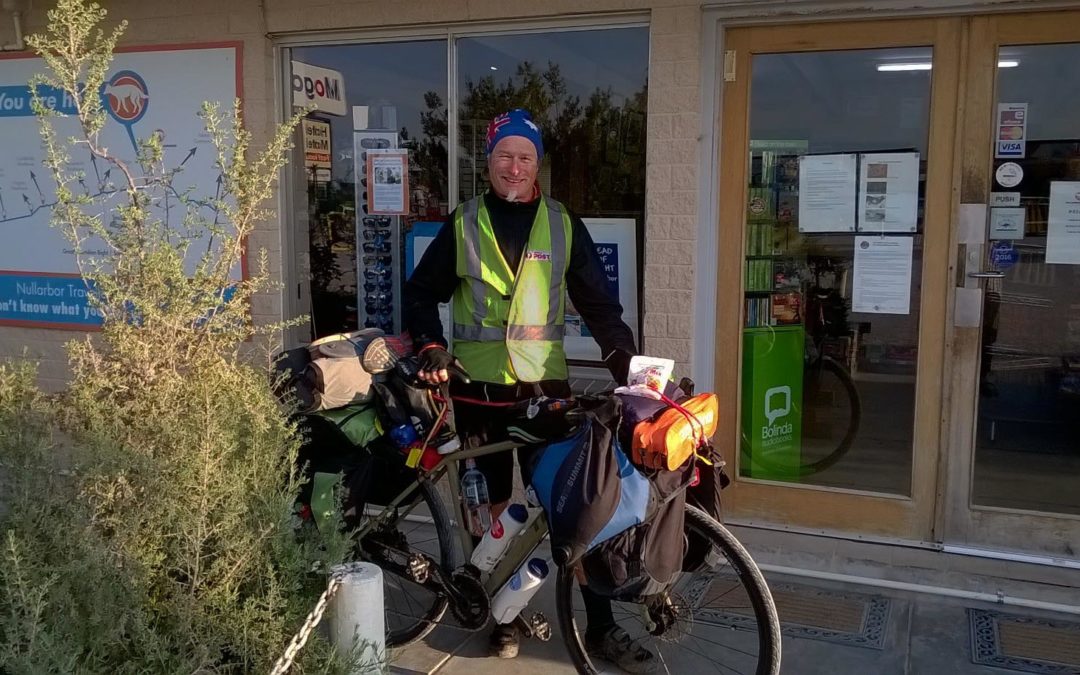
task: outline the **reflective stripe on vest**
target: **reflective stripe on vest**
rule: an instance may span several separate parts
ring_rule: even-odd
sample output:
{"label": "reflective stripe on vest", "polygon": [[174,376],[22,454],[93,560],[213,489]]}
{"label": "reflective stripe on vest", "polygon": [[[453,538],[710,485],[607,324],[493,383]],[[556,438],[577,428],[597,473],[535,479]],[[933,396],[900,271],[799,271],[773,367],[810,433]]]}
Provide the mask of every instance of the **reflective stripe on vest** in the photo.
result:
{"label": "reflective stripe on vest", "polygon": [[538,209],[516,273],[508,266],[500,250],[482,197],[477,197],[459,207],[454,218],[459,284],[454,293],[453,320],[454,350],[474,379],[487,382],[508,383],[549,379],[564,379],[568,375],[562,346],[565,296],[565,274],[569,256],[571,224],[565,208],[556,201],[545,197],[542,209]]}

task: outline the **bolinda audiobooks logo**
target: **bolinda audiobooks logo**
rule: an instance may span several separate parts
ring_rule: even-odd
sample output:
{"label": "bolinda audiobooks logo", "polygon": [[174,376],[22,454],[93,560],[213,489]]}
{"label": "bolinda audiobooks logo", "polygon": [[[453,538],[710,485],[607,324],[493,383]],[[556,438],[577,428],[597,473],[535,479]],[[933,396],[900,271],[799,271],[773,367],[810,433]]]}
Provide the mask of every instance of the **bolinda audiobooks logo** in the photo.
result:
{"label": "bolinda audiobooks logo", "polygon": [[791,387],[785,385],[768,389],[764,396],[764,412],[767,423],[761,427],[762,446],[766,447],[789,442],[793,439],[794,426],[790,421],[778,425],[777,421],[790,415],[791,411],[792,397]]}

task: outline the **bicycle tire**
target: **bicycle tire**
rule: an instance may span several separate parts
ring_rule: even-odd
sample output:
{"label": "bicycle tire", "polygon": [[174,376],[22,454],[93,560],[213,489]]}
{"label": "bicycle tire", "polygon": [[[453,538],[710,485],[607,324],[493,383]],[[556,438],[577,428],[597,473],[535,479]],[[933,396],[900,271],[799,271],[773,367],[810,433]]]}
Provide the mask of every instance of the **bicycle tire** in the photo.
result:
{"label": "bicycle tire", "polygon": [[[449,599],[443,594],[431,594],[431,606],[421,607],[412,617],[401,619],[405,615],[396,609],[397,604],[391,600],[395,583],[413,584],[380,565],[384,578],[384,608],[387,629],[385,643],[387,648],[400,648],[416,642],[430,633],[444,616],[449,606]],[[437,557],[429,551],[424,552],[436,559],[443,571],[455,570],[457,566],[456,559],[457,551],[449,516],[435,486],[431,482],[423,481],[418,486],[421,498],[429,510],[437,544],[439,549]],[[362,544],[358,544],[358,554],[361,559],[370,560],[363,551]],[[397,619],[399,626],[392,628],[391,615]],[[391,524],[396,528],[404,519],[400,517]],[[409,618],[416,619],[410,623]]]}
{"label": "bicycle tire", "polygon": [[[687,504],[685,528],[705,536],[730,564],[750,602],[757,628],[758,648],[757,662],[752,671],[753,675],[778,675],[781,658],[781,629],[774,602],[763,575],[745,548],[723,525],[698,508]],[[559,568],[556,591],[557,618],[566,648],[577,671],[583,675],[595,675],[600,672],[593,664],[585,648],[582,632],[577,629],[574,613],[573,600],[576,584],[575,566]],[[725,665],[722,672],[738,672]],[[686,647],[680,644],[673,655]]]}
{"label": "bicycle tire", "polygon": [[838,379],[846,393],[851,412],[845,433],[837,447],[827,455],[814,462],[807,463],[800,465],[800,475],[805,476],[822,471],[834,465],[846,454],[853,444],[861,423],[861,400],[852,378],[844,367],[829,357],[821,357],[821,364],[822,370],[830,372]]}

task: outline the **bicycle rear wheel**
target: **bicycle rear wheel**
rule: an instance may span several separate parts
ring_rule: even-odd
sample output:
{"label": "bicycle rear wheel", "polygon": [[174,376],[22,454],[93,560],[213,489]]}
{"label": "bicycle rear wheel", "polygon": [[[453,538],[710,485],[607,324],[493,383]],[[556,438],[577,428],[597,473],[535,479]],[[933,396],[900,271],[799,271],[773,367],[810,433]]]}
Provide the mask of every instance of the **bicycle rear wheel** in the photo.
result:
{"label": "bicycle rear wheel", "polygon": [[[779,671],[781,648],[780,626],[773,601],[764,578],[746,550],[726,528],[699,509],[687,505],[685,530],[709,541],[715,549],[702,569],[681,574],[668,594],[668,608],[675,621],[661,636],[650,635],[644,605],[613,601],[615,619],[638,643],[656,655],[657,672],[676,673],[720,672],[753,675],[776,675]],[[584,643],[585,621],[584,608],[578,592],[574,566],[559,569],[556,592],[558,618],[565,644],[579,673],[593,675],[604,662],[591,660]]]}
{"label": "bicycle rear wheel", "polygon": [[446,572],[457,568],[457,551],[448,514],[435,486],[425,480],[418,487],[423,507],[412,510],[413,518],[401,514],[385,526],[367,534],[358,545],[358,555],[362,560],[373,562],[382,568],[384,579],[384,599],[387,648],[400,648],[421,639],[433,630],[446,612],[449,604],[447,597],[417,583],[406,575],[397,573],[391,566],[380,563],[380,555],[408,556],[417,553],[423,553],[437,563]]}
{"label": "bicycle rear wheel", "polygon": [[[847,452],[853,444],[861,422],[861,401],[853,380],[846,369],[831,358],[822,357],[818,368],[808,368],[804,385],[804,414],[808,417],[813,414],[820,418],[821,425],[830,432],[821,441],[833,448],[823,454],[813,454],[812,447],[815,443],[804,420],[804,456],[799,475],[810,475],[824,470],[836,464]],[[839,435],[839,441],[833,441]]]}

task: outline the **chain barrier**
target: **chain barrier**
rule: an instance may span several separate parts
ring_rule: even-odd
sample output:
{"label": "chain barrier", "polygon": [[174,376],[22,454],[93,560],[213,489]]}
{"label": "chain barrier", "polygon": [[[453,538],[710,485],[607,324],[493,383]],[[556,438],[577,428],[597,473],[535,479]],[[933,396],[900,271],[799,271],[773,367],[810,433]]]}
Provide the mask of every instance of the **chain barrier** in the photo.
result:
{"label": "chain barrier", "polygon": [[320,622],[330,602],[343,582],[345,577],[355,570],[357,563],[336,566],[330,576],[326,590],[321,595],[299,630],[293,637],[283,654],[277,661],[269,675],[284,675],[288,672],[299,653],[308,640],[311,634]]}

